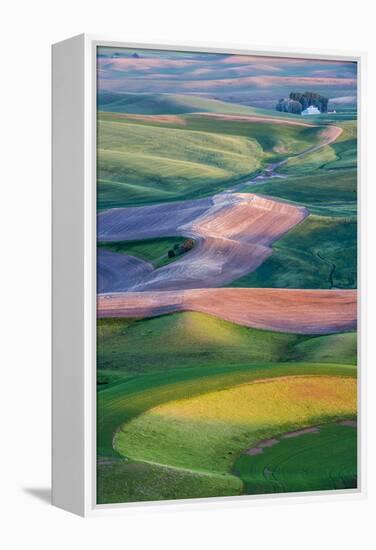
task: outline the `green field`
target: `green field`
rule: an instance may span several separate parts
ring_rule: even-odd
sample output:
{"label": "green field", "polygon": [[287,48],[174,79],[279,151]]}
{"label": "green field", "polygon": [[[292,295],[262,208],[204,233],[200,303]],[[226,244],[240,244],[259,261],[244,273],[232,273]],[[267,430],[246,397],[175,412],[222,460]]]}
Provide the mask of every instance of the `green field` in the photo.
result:
{"label": "green field", "polygon": [[[165,372],[170,369],[197,368],[209,368],[236,365],[245,365],[257,363],[299,361],[315,362],[317,357],[324,362],[356,364],[356,333],[321,336],[312,336],[288,334],[255,329],[242,326],[198,312],[183,312],[142,320],[116,319],[99,319],[97,329],[98,343],[97,366],[101,371],[105,369],[131,374]],[[332,348],[333,354],[327,353]],[[144,345],[146,338],[148,345]]]}
{"label": "green field", "polygon": [[114,442],[115,449],[123,456],[136,460],[148,461],[180,468],[225,474],[230,471],[235,457],[245,449],[260,440],[282,433],[343,418],[352,418],[356,413],[356,381],[350,377],[326,376],[286,376],[244,384],[171,401],[149,409],[141,415],[124,424],[117,433]]}
{"label": "green field", "polygon": [[[185,497],[185,498],[235,494],[242,492],[242,483],[229,471],[232,461],[226,461],[226,469],[210,475],[196,464],[193,472],[189,465],[177,468],[168,462],[163,465],[148,463],[146,457],[130,456],[117,445],[113,448],[113,438],[119,427],[140,418],[151,409],[178,399],[193,398],[259,380],[293,376],[335,376],[339,379],[356,377],[356,335],[351,333],[325,336],[305,336],[258,330],[241,326],[200,313],[184,312],[143,320],[121,319],[102,319],[98,321],[98,447],[99,462],[98,471],[98,502],[114,502]],[[241,444],[246,448],[249,442],[248,432]],[[144,483],[137,483],[141,475]]]}
{"label": "green field", "polygon": [[[318,143],[322,132],[325,127],[316,125],[306,126],[277,124],[273,121],[273,117],[268,114],[269,121],[243,121],[227,119],[218,119],[196,115],[186,115],[185,120],[188,128],[192,130],[210,132],[214,133],[219,132],[225,135],[241,136],[256,140],[260,145],[267,155],[268,162],[275,162],[285,158],[289,155],[293,156]],[[280,118],[286,118],[279,112]]]}
{"label": "green field", "polygon": [[120,93],[102,92],[98,94],[98,110],[101,112],[108,112],[151,115],[178,114],[211,112],[224,114],[257,115],[272,117],[284,117],[288,119],[296,119],[301,117],[285,113],[284,114],[265,109],[258,108],[191,95],[178,94],[138,93]]}
{"label": "green field", "polygon": [[[133,469],[123,464],[138,462],[137,457],[122,457],[122,448],[118,446],[114,449],[113,445],[114,435],[118,433],[118,428],[138,418],[152,408],[177,399],[193,398],[211,392],[221,391],[236,385],[264,379],[272,380],[287,376],[329,376],[352,378],[356,376],[356,368],[350,365],[296,363],[265,364],[213,367],[209,369],[195,368],[171,370],[163,373],[132,377],[125,375],[123,383],[120,378],[98,393],[98,423],[97,427],[98,445],[98,478],[102,480],[99,487],[98,502],[106,502],[110,492],[113,502],[132,501],[131,479],[124,477],[125,487],[118,486],[109,472],[114,470],[132,476]],[[164,496],[168,487],[152,485],[149,489],[158,494],[158,498],[174,498],[173,494],[181,492],[182,476],[188,483],[183,492],[186,496],[210,496],[215,493],[209,493],[207,483],[217,495],[238,494],[241,488],[240,482],[228,473],[214,474],[214,478],[208,479],[207,472],[203,479],[204,483],[197,483],[197,492],[193,490],[192,475],[196,473],[198,482],[203,472],[191,472],[187,479],[185,470],[171,468],[170,464],[161,465],[145,463],[143,459],[141,469],[145,475],[146,486],[151,483],[156,469],[160,469],[160,474],[164,476],[170,473],[179,486],[169,485],[170,497]],[[255,439],[270,436],[276,432],[273,426],[269,431],[255,434]],[[284,424],[283,430],[299,428],[302,424],[298,421],[289,425]],[[241,441],[245,448],[249,443],[249,432]],[[232,455],[226,455],[226,467],[230,465]],[[226,478],[225,491],[221,492],[224,486],[223,474]],[[171,448],[171,453],[177,444],[177,439]],[[152,479],[148,478],[150,466]],[[148,452],[155,452],[148,446]],[[141,435],[136,425],[136,432]],[[166,423],[162,421],[161,428]],[[227,483],[231,478],[233,483]]]}
{"label": "green field", "polygon": [[355,168],[333,170],[324,171],[316,170],[310,172],[292,173],[284,178],[272,178],[260,184],[245,186],[241,191],[248,192],[254,192],[288,201],[288,202],[307,207],[312,214],[331,217],[354,217],[356,213],[357,172]]}
{"label": "green field", "polygon": [[269,379],[284,376],[317,375],[356,376],[356,368],[352,365],[295,362],[293,363],[267,363],[231,365],[214,365],[209,369],[194,367],[187,369],[178,368],[174,370],[141,376],[124,376],[123,380],[119,378],[98,393],[98,451],[101,456],[114,456],[113,437],[117,429],[122,423],[132,419],[150,408],[173,399],[186,397],[230,387],[234,385],[265,378]]}
{"label": "green field", "polygon": [[260,494],[276,492],[290,492],[357,488],[357,430],[354,426],[337,423],[320,426],[318,433],[305,433],[296,437],[278,438],[271,447],[264,447],[261,454],[254,455],[242,454],[234,464],[234,473],[241,478],[244,484],[244,492],[251,494]]}
{"label": "green field", "polygon": [[242,191],[253,192],[283,200],[308,208],[310,216],[273,245],[273,254],[255,272],[232,282],[227,286],[244,287],[322,288],[336,288],[349,289],[357,287],[357,190],[356,121],[350,120],[337,122],[343,128],[343,132],[335,142],[319,150],[303,156],[293,158],[277,171],[285,178],[272,178],[260,184],[245,186]]}
{"label": "green field", "polygon": [[201,498],[223,496],[232,496],[241,493],[242,483],[240,479],[231,475],[215,475],[174,468],[168,466],[127,460],[115,459],[99,464],[97,480],[98,502],[100,504],[141,501],[169,500],[176,499]]}
{"label": "green field", "polygon": [[[98,247],[107,249],[115,252],[127,254],[138,257],[148,262],[152,263],[155,268],[158,268],[168,264],[174,261],[180,257],[178,253],[182,244],[187,240],[183,237],[162,237],[164,238],[147,239],[131,241],[98,242]],[[175,250],[176,255],[173,257],[169,257],[167,253],[171,250]]]}
{"label": "green field", "polygon": [[354,218],[311,215],[273,245],[273,254],[255,271],[229,284],[232,287],[255,287],[304,288],[349,289],[356,288],[357,284],[356,272],[357,268],[357,224]]}
{"label": "green field", "polygon": [[99,113],[98,118],[98,209],[135,205],[195,198],[212,195],[248,178],[262,168],[266,163],[279,160],[289,154],[294,155],[317,143],[323,128],[319,126],[306,127],[265,122],[243,122],[227,120],[218,120],[198,115],[188,115],[183,118],[184,124],[164,124],[154,121],[136,121],[116,113]]}
{"label": "green field", "polygon": [[191,198],[211,194],[222,189],[231,181],[240,179],[260,168],[264,153],[258,142],[254,139],[217,133],[199,132],[178,128],[161,127],[99,118],[98,124],[98,209]]}

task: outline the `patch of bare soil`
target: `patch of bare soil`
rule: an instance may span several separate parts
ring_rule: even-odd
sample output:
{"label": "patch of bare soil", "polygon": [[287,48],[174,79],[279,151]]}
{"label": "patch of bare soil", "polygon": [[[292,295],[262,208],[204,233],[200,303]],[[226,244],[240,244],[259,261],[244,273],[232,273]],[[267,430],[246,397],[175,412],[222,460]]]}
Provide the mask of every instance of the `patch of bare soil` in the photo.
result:
{"label": "patch of bare soil", "polygon": [[267,448],[271,447],[278,443],[278,439],[272,438],[271,439],[265,440],[258,443],[258,447]]}
{"label": "patch of bare soil", "polygon": [[311,433],[319,433],[320,431],[319,427],[309,427],[311,428],[307,428],[299,430],[292,432],[287,433],[282,436],[282,438],[288,438],[299,437],[299,436]]}
{"label": "patch of bare soil", "polygon": [[253,447],[247,450],[243,453],[251,456],[258,455],[263,453],[263,449],[259,447]]}
{"label": "patch of bare soil", "polygon": [[[263,261],[272,253],[272,244],[308,215],[308,211],[304,208],[295,206],[249,193],[222,193],[210,198],[141,207],[111,209],[98,215],[98,241],[132,240],[171,236],[184,236],[194,238],[197,244],[189,255],[180,257],[177,261],[157,269],[150,270],[145,263],[144,277],[128,277],[124,268],[125,264],[124,253],[121,260],[117,261],[114,255],[102,255],[98,266],[99,292],[159,290],[177,290],[215,287],[224,285],[258,268]],[[103,285],[102,280],[107,273],[107,284]],[[115,281],[114,288],[110,286],[111,280]]]}
{"label": "patch of bare soil", "polygon": [[348,331],[356,329],[357,309],[357,290],[324,290],[229,288],[207,288],[176,291],[150,291],[117,293],[98,296],[97,307],[98,317],[134,317],[141,318],[157,316],[162,314],[183,311],[197,311],[215,316],[237,324],[261,329],[302,334],[324,334]]}

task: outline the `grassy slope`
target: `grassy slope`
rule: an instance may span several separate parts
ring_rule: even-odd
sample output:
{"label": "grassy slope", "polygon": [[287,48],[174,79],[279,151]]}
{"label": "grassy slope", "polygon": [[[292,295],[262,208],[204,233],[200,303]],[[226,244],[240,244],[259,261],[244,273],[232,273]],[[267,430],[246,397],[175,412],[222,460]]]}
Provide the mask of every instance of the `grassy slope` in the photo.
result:
{"label": "grassy slope", "polygon": [[270,122],[249,121],[225,120],[196,115],[189,115],[184,118],[188,128],[193,130],[224,134],[236,136],[242,136],[254,139],[258,141],[263,149],[269,156],[268,160],[273,162],[284,158],[288,155],[296,155],[312,145],[316,144],[320,137],[323,128],[319,126],[304,126],[279,124],[273,123],[272,117],[268,116]]}
{"label": "grassy slope", "polygon": [[299,375],[309,375],[356,376],[356,368],[351,365],[347,365],[295,362],[297,363],[260,363],[244,365],[214,365],[209,369],[203,369],[199,367],[172,370],[127,379],[123,382],[118,381],[98,393],[98,452],[100,456],[116,456],[113,447],[113,437],[117,428],[122,424],[134,418],[151,408],[174,399],[196,396],[211,391],[221,390],[235,385],[260,379]]}
{"label": "grassy slope", "polygon": [[200,498],[235,495],[240,493],[242,488],[242,481],[236,476],[208,474],[173,468],[150,463],[119,460],[115,460],[99,465],[97,479],[98,504],[125,502],[165,500],[177,499]]}
{"label": "grassy slope", "polygon": [[243,192],[253,192],[286,200],[307,207],[312,214],[334,217],[353,217],[356,213],[357,172],[355,168],[330,170],[325,171],[315,168],[305,173],[291,172],[286,179],[272,178],[264,183],[244,187]]}
{"label": "grassy slope", "polygon": [[351,418],[356,414],[357,398],[356,381],[350,377],[324,376],[289,376],[281,378],[265,380],[258,383],[243,384],[193,397],[172,401],[153,408],[122,426],[116,435],[115,446],[121,455],[137,460],[151,461],[176,467],[224,474],[230,472],[235,457],[246,448],[253,445],[258,441],[282,433],[343,418]]}
{"label": "grassy slope", "polygon": [[194,132],[187,130],[105,120],[99,120],[98,127],[98,209],[189,198],[212,193],[225,187],[228,182],[243,177],[259,168],[263,157],[263,152],[257,141],[242,137],[200,132]]}
{"label": "grassy slope", "polygon": [[278,443],[269,448],[264,448],[262,454],[251,456],[243,453],[235,462],[234,471],[244,482],[244,492],[251,494],[258,494],[276,492],[282,492],[343,489],[356,487],[357,469],[357,435],[356,428],[337,424],[329,424],[320,428],[320,433],[308,433],[297,437],[280,439]]}
{"label": "grassy slope", "polygon": [[356,136],[356,120],[338,123],[343,129],[341,136],[331,145],[300,158],[294,158],[278,170],[286,179],[271,179],[261,184],[250,186],[246,190],[306,206],[312,214],[298,226],[274,244],[272,256],[255,272],[232,282],[229,286],[305,288],[356,288],[357,240],[357,221],[356,217],[357,203]]}
{"label": "grassy slope", "polygon": [[[98,502],[123,502],[135,500],[150,500],[166,498],[186,498],[238,494],[242,491],[238,479],[230,475],[209,475],[198,472],[189,472],[167,466],[142,462],[136,465],[134,460],[125,462],[113,449],[113,438],[118,428],[124,423],[132,420],[151,408],[175,399],[181,399],[231,387],[235,385],[260,379],[269,379],[289,375],[322,375],[356,377],[356,368],[349,365],[296,363],[278,364],[262,364],[214,367],[209,369],[195,368],[173,370],[126,379],[123,383],[118,379],[98,394],[98,455],[105,458],[100,460],[98,467]],[[144,481],[141,485],[136,482],[135,469],[142,475]]]}
{"label": "grassy slope", "polygon": [[303,357],[307,360],[319,363],[327,363],[336,362],[346,364],[356,364],[357,360],[357,335],[354,331],[353,333],[334,334],[325,336],[317,336],[313,338],[309,338],[295,346],[294,351],[297,357]]}
{"label": "grassy slope", "polygon": [[357,226],[355,219],[343,217],[326,217],[311,215],[274,244],[273,253],[256,271],[232,282],[227,286],[238,287],[268,287],[291,288],[340,288],[344,289],[356,288]]}
{"label": "grassy slope", "polygon": [[119,241],[98,243],[98,246],[112,251],[127,254],[138,257],[153,264],[156,269],[172,262],[179,258],[179,255],[172,258],[168,258],[168,251],[174,247],[172,246],[182,244],[186,239],[182,237],[165,237],[163,238],[147,239],[135,241]]}
{"label": "grassy slope", "polygon": [[[209,368],[253,363],[298,361],[316,361],[316,357],[328,357],[324,362],[356,364],[356,336],[347,334],[320,337],[296,335],[260,330],[242,326],[198,312],[183,312],[142,320],[114,319],[98,319],[98,347],[97,360],[99,369],[107,369],[134,375],[140,373],[153,373],[170,369],[179,369],[195,367]],[[331,356],[327,354],[327,350],[336,341],[336,353]]]}
{"label": "grassy slope", "polygon": [[307,127],[257,122],[221,121],[197,115],[185,116],[185,125],[163,124],[156,122],[134,121],[115,113],[100,113],[98,125],[98,209],[122,206],[195,198],[216,193],[256,172],[266,162],[278,160],[289,154],[296,154],[316,143],[322,131],[321,127]]}
{"label": "grassy slope", "polygon": [[226,119],[218,119],[200,114],[190,114],[180,117],[182,124],[177,123],[172,120],[168,123],[145,117],[137,120],[118,113],[98,113],[98,121],[115,122],[122,124],[133,124],[161,129],[167,128],[185,131],[191,131],[239,137],[243,137],[256,140],[268,156],[268,160],[274,161],[283,158],[288,154],[294,155],[315,144],[319,138],[324,126],[307,126],[276,124],[267,110],[267,117],[270,121],[261,121],[253,120],[245,121]]}
{"label": "grassy slope", "polygon": [[169,114],[180,114],[196,112],[214,112],[224,114],[236,114],[259,115],[291,119],[297,118],[297,116],[293,115],[279,113],[271,110],[257,108],[191,95],[178,94],[138,93],[107,93],[101,92],[98,96],[98,110],[101,112],[108,112],[138,114],[154,115]]}

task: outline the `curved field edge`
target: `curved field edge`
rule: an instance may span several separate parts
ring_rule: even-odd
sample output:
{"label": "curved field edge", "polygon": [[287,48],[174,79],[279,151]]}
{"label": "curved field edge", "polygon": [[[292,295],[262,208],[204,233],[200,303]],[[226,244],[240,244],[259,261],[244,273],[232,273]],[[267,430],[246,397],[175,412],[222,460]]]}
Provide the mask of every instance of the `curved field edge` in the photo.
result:
{"label": "curved field edge", "polygon": [[[165,465],[115,458],[98,462],[97,479],[98,504],[129,502],[234,496],[242,494],[260,494],[297,491],[342,489],[356,487],[356,437],[349,444],[330,440],[330,448],[335,450],[335,458],[343,463],[344,453],[346,454],[347,469],[351,472],[345,477],[342,466],[339,472],[338,461],[336,465],[337,476],[326,476],[321,474],[310,480],[296,468],[294,477],[284,476],[282,480],[279,471],[277,481],[270,473],[270,458],[268,453],[262,458],[269,463],[255,464],[250,471],[249,465],[241,462],[246,455],[241,455],[234,464],[234,473],[223,475],[186,470]],[[329,449],[319,445],[320,456],[317,462],[324,461],[324,473],[332,462],[325,452]],[[316,458],[315,447],[309,449],[312,457]],[[304,441],[290,440],[301,447]],[[301,460],[296,466],[301,466]]]}
{"label": "curved field edge", "polygon": [[113,446],[114,437],[119,427],[151,408],[175,399],[198,396],[211,391],[222,390],[238,384],[247,383],[257,380],[284,376],[317,375],[340,376],[356,378],[356,367],[347,365],[304,363],[271,363],[267,364],[220,366],[205,370],[201,366],[187,369],[171,370],[165,373],[151,374],[127,379],[99,392],[97,402],[97,448],[98,456],[106,457],[119,456]]}
{"label": "curved field edge", "polygon": [[353,427],[350,423],[340,422],[333,424],[321,425],[305,431],[283,434],[277,438],[260,442],[257,446],[244,452],[235,462],[233,472],[244,482],[244,492],[248,494],[255,494],[357,488],[357,438],[356,423]]}
{"label": "curved field edge", "polygon": [[128,502],[150,501],[232,496],[241,494],[243,485],[241,479],[233,475],[219,475],[175,468],[166,465],[154,464],[149,462],[131,461],[123,459],[114,459],[110,461],[99,462],[97,468],[97,504],[108,504]]}
{"label": "curved field edge", "polygon": [[135,460],[150,461],[182,468],[224,474],[230,472],[235,458],[246,448],[263,439],[310,426],[353,417],[356,413],[357,399],[356,382],[353,378],[326,375],[316,376],[303,375],[293,376],[289,375],[271,379],[263,379],[205,393],[197,396],[175,400],[152,408],[140,416],[122,425],[115,435],[114,446],[121,455]]}

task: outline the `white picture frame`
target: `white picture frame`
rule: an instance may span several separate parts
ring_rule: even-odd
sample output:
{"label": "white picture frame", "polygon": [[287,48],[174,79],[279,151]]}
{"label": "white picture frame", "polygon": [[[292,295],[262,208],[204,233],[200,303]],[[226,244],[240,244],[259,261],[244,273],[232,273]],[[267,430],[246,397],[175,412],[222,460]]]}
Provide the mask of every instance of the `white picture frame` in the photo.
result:
{"label": "white picture frame", "polygon": [[[366,454],[365,443],[366,423],[364,341],[365,305],[365,277],[364,260],[366,204],[364,147],[365,125],[365,94],[364,85],[365,55],[361,53],[286,50],[278,51],[250,47],[242,49],[219,45],[139,44],[103,39],[83,34],[52,45],[52,134],[53,282],[52,423],[52,501],[54,505],[82,516],[116,513],[123,509],[147,506],[152,507],[167,506],[175,507],[249,506],[272,501],[285,502],[324,499],[363,498],[366,493]],[[358,64],[358,201],[359,213],[358,236],[359,250],[358,257],[359,285],[358,317],[359,321],[358,402],[359,421],[358,442],[359,488],[326,492],[227,497],[144,503],[96,505],[96,50],[97,46],[111,46],[150,49],[207,52],[354,61]]]}

